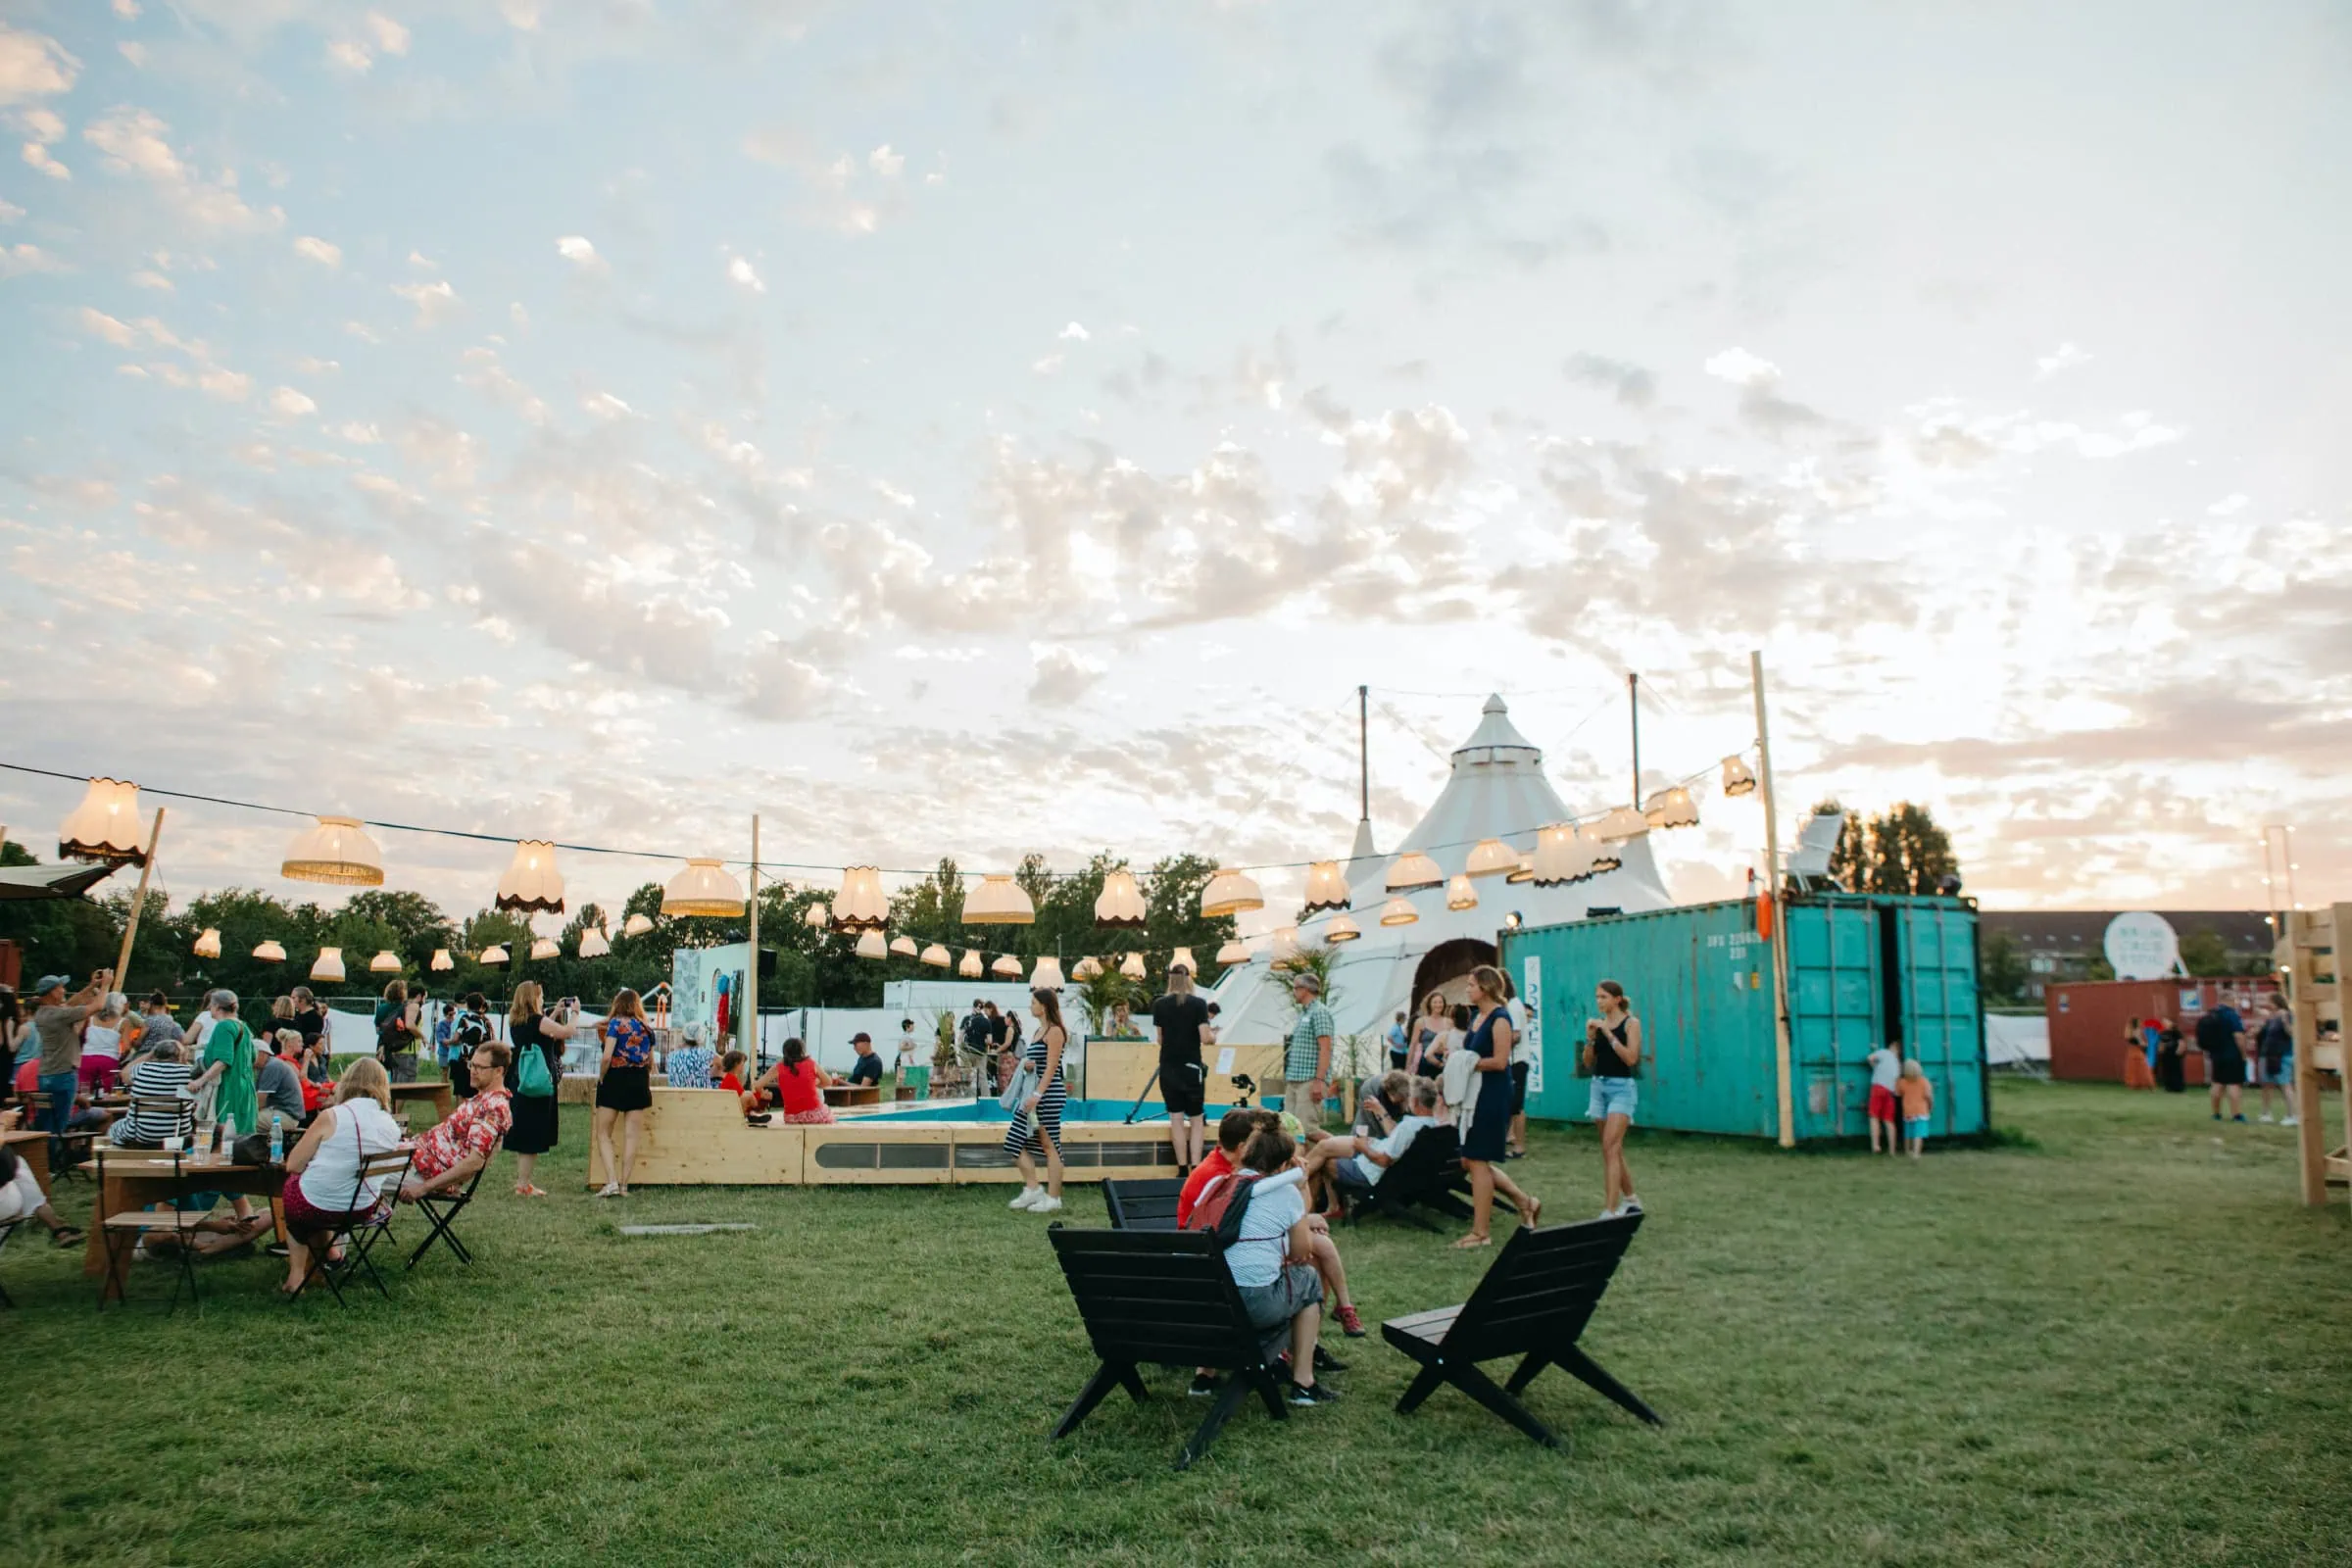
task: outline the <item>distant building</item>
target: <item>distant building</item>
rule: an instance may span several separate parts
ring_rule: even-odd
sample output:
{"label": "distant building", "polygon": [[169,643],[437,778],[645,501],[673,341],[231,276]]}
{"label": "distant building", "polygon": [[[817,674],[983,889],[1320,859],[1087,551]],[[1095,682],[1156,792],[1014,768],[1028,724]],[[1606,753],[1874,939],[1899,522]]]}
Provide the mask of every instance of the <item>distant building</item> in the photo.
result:
{"label": "distant building", "polygon": [[[1981,942],[1990,942],[1996,933],[2006,933],[2015,943],[2029,970],[2026,997],[2039,1002],[2048,983],[2093,979],[2095,965],[2104,963],[2103,939],[2107,925],[2121,910],[2003,911],[1980,909]],[[2199,932],[2212,932],[2230,956],[2244,956],[2252,973],[2268,972],[2272,938],[2264,910],[2158,910],[2184,942]]]}

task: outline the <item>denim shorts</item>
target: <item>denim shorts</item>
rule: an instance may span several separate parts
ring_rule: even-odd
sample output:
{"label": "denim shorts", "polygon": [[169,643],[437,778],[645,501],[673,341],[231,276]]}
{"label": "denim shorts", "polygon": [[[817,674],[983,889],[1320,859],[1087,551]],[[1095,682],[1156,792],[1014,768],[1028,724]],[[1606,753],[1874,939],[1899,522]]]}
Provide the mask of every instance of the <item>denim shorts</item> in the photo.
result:
{"label": "denim shorts", "polygon": [[1614,1114],[1634,1119],[1639,1098],[1637,1081],[1631,1078],[1613,1077],[1594,1077],[1591,1082],[1589,1117],[1597,1123]]}

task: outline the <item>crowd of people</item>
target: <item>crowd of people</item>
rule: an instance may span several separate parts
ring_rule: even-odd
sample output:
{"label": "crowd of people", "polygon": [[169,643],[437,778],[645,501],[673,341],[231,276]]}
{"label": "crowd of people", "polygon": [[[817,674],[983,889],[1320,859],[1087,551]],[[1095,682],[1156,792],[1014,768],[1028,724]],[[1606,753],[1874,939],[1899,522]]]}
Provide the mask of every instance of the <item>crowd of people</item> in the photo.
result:
{"label": "crowd of people", "polygon": [[2258,1004],[2251,1022],[2226,1000],[2201,1010],[2190,1032],[2184,1033],[2174,1017],[2157,1013],[2126,1021],[2123,1079],[2128,1088],[2186,1093],[2186,1065],[2192,1054],[2202,1058],[2211,1119],[2245,1122],[2244,1090],[2251,1083],[2259,1093],[2259,1120],[2292,1127],[2299,1124],[2294,1084],[2294,1042],[2292,1022],[2283,995],[2273,993]]}

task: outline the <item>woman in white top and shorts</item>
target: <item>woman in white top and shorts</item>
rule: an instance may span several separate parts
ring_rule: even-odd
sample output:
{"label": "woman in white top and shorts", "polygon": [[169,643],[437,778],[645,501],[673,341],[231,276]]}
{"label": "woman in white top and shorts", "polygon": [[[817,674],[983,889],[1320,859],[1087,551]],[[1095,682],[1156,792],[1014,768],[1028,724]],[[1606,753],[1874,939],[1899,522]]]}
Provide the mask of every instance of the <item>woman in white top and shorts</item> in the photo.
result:
{"label": "woman in white top and shorts", "polygon": [[389,1075],[381,1060],[364,1056],[345,1069],[332,1105],[318,1113],[284,1161],[287,1174],[281,1196],[288,1240],[289,1274],[280,1291],[290,1294],[299,1289],[310,1270],[310,1251],[343,1228],[360,1223],[388,1197],[359,1175],[364,1159],[398,1148],[406,1131],[389,1113]]}

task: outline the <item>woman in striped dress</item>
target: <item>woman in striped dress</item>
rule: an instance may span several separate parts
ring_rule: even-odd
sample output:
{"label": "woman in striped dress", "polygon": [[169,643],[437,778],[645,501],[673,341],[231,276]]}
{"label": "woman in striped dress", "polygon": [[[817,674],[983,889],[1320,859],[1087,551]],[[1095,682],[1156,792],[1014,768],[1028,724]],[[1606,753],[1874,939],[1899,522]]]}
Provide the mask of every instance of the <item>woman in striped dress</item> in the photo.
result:
{"label": "woman in striped dress", "polygon": [[[1039,1086],[1025,1101],[1005,1138],[1004,1148],[1014,1156],[1022,1177],[1022,1192],[1007,1206],[1047,1214],[1060,1209],[1063,1173],[1059,1132],[1068,1090],[1061,1066],[1067,1035],[1060,1016],[1057,994],[1052,989],[1033,989],[1031,1011],[1039,1026],[1026,1054],[1027,1064],[1038,1074]],[[1047,1181],[1041,1189],[1030,1149],[1041,1147],[1047,1162]]]}

